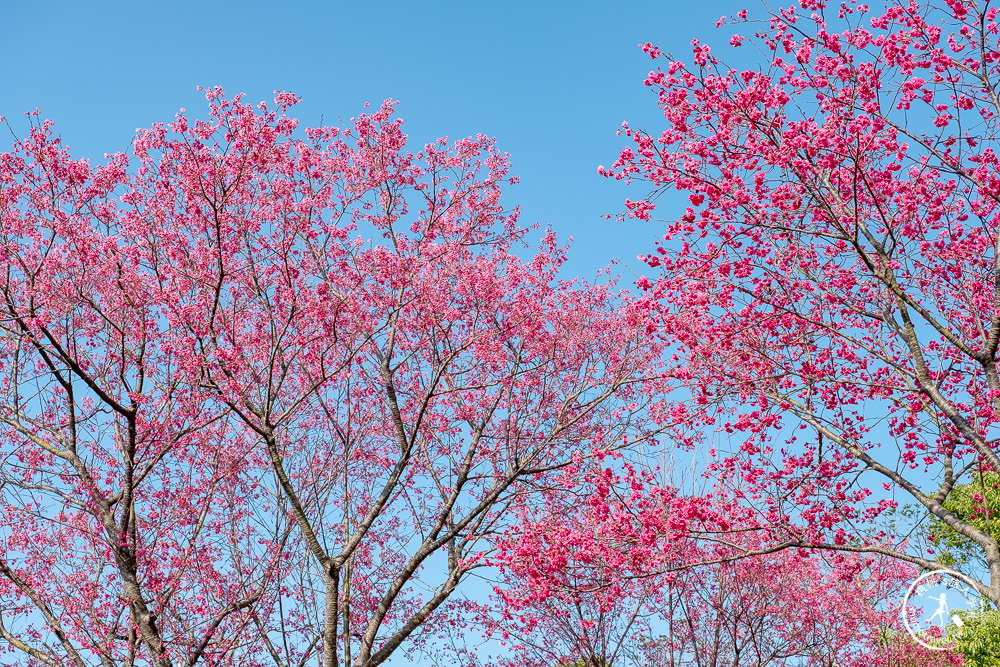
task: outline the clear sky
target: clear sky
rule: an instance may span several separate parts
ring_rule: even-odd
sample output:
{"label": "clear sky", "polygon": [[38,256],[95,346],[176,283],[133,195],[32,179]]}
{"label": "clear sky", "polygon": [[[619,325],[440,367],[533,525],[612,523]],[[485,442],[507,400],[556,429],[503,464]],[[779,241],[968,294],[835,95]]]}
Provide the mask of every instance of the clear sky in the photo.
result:
{"label": "clear sky", "polygon": [[[496,137],[501,148],[509,152],[522,183],[507,190],[507,203],[523,205],[523,222],[551,225],[561,237],[575,236],[568,272],[589,277],[614,256],[639,269],[634,256],[651,249],[658,225],[604,221],[599,215],[621,211],[626,189],[597,175],[597,165],[612,163],[623,141],[614,134],[625,118],[637,127],[659,128],[655,99],[641,82],[654,63],[635,46],[648,40],[686,60],[692,36],[722,47],[733,29],[715,29],[715,20],[753,2],[726,0],[559,1],[453,2],[418,1],[344,2],[337,0],[294,2],[183,0],[102,1],[0,0],[0,116],[6,116],[20,135],[27,129],[21,113],[38,107],[77,156],[99,161],[106,152],[125,150],[136,128],[171,119],[181,106],[193,117],[206,115],[207,105],[195,86],[223,85],[228,95],[244,91],[250,101],[271,100],[275,89],[290,90],[304,99],[295,112],[307,126],[351,118],[369,101],[375,106],[390,96],[400,101],[397,110],[416,149],[439,136],[459,137],[479,132]],[[0,150],[9,149],[11,138],[5,131]]]}

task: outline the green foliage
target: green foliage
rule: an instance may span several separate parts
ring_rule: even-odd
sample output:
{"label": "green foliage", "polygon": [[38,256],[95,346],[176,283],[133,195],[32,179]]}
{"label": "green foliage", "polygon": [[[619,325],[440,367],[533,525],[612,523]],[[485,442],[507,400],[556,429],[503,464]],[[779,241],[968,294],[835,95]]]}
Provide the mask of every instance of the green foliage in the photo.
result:
{"label": "green foliage", "polygon": [[[972,524],[980,530],[992,535],[1000,535],[1000,475],[994,472],[988,471],[981,474],[975,473],[969,483],[956,485],[942,505],[961,520]],[[969,538],[955,532],[935,517],[929,527],[931,541],[938,550],[937,560],[948,567],[959,568],[969,565],[986,567],[982,548]]]}
{"label": "green foliage", "polygon": [[[958,518],[991,535],[1000,535],[1000,474],[986,470],[983,474],[975,473],[968,483],[956,485],[943,505]],[[1000,667],[1000,611],[993,609],[984,609],[973,612],[959,612],[964,625],[948,627],[949,638],[958,644],[954,652],[963,654],[968,667]],[[932,542],[938,550],[937,561],[955,569],[969,566],[987,568],[982,548],[969,538],[955,532],[939,520],[933,519],[929,527]]]}
{"label": "green foliage", "polygon": [[949,638],[958,644],[953,652],[960,653],[964,656],[966,667],[1000,667],[1000,611],[992,609],[973,612],[959,612],[963,623],[961,627],[953,626],[949,627]]}

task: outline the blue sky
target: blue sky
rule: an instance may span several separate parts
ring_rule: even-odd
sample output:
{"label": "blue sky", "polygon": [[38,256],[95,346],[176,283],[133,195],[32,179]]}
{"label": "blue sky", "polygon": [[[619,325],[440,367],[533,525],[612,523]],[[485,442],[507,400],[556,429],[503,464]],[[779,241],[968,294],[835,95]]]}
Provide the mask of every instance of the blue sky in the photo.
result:
{"label": "blue sky", "polygon": [[[651,250],[659,225],[602,221],[600,214],[621,211],[626,189],[597,175],[597,164],[611,164],[623,142],[615,133],[624,119],[639,127],[658,128],[656,101],[641,81],[654,63],[635,46],[648,40],[686,59],[692,36],[723,46],[733,29],[715,29],[715,20],[748,5],[730,0],[694,2],[672,0],[543,2],[327,2],[196,1],[94,2],[0,0],[0,63],[0,114],[22,135],[27,127],[20,114],[38,107],[77,156],[99,161],[104,153],[126,149],[136,128],[171,119],[180,106],[196,117],[205,114],[205,101],[195,86],[222,85],[228,94],[245,92],[251,101],[272,99],[274,89],[289,90],[304,98],[296,113],[307,126],[346,120],[361,111],[365,101],[376,105],[388,97],[399,100],[398,112],[415,147],[443,135],[455,138],[479,132],[496,137],[501,148],[509,152],[522,184],[508,189],[507,203],[523,205],[523,222],[553,226],[561,238],[575,237],[568,274],[589,276],[615,256],[640,271],[635,255]],[[11,138],[5,131],[0,150],[9,149]]]}

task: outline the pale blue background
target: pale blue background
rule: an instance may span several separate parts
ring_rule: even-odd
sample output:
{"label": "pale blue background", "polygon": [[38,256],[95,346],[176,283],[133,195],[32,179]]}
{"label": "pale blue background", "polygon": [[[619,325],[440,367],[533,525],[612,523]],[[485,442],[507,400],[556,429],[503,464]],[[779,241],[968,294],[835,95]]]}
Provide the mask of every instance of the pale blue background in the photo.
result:
{"label": "pale blue background", "polygon": [[[658,128],[655,98],[641,82],[654,63],[635,46],[648,40],[686,60],[693,35],[720,46],[726,45],[733,27],[714,28],[717,18],[754,4],[753,0],[690,2],[667,0],[622,1],[403,2],[117,1],[0,0],[0,112],[21,135],[27,126],[20,114],[38,106],[77,156],[99,160],[105,152],[125,150],[136,128],[171,119],[180,106],[192,117],[205,114],[205,101],[194,87],[222,85],[228,94],[246,92],[250,101],[271,100],[275,89],[289,90],[304,98],[296,113],[307,126],[351,118],[369,101],[374,107],[389,96],[399,100],[398,112],[415,147],[445,134],[454,138],[480,132],[497,137],[500,147],[511,154],[521,185],[508,189],[507,204],[522,204],[525,222],[552,225],[561,238],[576,237],[566,273],[589,276],[615,256],[641,272],[635,255],[651,250],[659,225],[606,222],[598,216],[622,210],[624,197],[644,194],[597,176],[596,166],[613,162],[624,141],[615,134],[624,119],[639,127]],[[11,138],[4,127],[0,150],[9,148]]]}

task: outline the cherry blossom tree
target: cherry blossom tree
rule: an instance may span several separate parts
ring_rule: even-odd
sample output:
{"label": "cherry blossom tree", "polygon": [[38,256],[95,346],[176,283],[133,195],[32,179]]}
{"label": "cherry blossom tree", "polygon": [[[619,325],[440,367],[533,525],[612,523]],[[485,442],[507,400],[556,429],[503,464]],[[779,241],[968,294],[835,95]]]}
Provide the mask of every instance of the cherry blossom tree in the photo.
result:
{"label": "cherry blossom tree", "polygon": [[208,120],[189,120],[182,109],[173,122],[138,132],[131,156],[115,154],[99,167],[73,158],[36,114],[28,135],[0,158],[0,292],[2,296],[0,428],[2,539],[0,559],[0,648],[21,665],[88,665],[377,665],[402,646],[412,652],[432,643],[437,632],[468,622],[454,593],[471,572],[490,564],[496,538],[516,524],[542,493],[573,488],[590,459],[642,444],[663,430],[661,348],[648,340],[649,299],[629,299],[612,285],[556,279],[566,251],[549,231],[532,254],[515,210],[500,202],[510,163],[487,137],[435,142],[411,153],[391,102],[343,127],[296,130],[289,93],[256,107],[208,90]]}
{"label": "cherry blossom tree", "polygon": [[1000,127],[998,7],[976,0],[856,2],[797,1],[786,7],[739,13],[718,23],[739,29],[730,41],[737,65],[728,65],[697,39],[688,64],[642,44],[658,65],[645,79],[665,116],[662,128],[621,130],[631,143],[604,175],[647,184],[648,195],[627,203],[629,216],[650,221],[661,210],[656,197],[674,189],[688,194],[689,205],[677,219],[666,221],[664,239],[645,260],[653,273],[640,282],[663,307],[651,321],[672,344],[690,392],[691,443],[703,432],[720,484],[739,490],[758,515],[744,527],[765,529],[771,544],[886,554],[929,569],[949,569],[918,543],[906,547],[900,535],[871,533],[864,525],[903,496],[974,545],[986,565],[976,588],[995,605],[1000,603],[1000,552],[996,532],[950,511],[947,502],[956,486],[1000,470],[995,436],[1000,398],[997,353],[1000,342],[1000,173],[997,168]]}
{"label": "cherry blossom tree", "polygon": [[[665,497],[661,489],[649,494],[632,478],[625,484],[609,484],[609,495],[601,503],[561,506],[556,498],[534,522],[524,522],[504,544],[497,561],[504,564],[504,586],[497,588],[503,605],[493,630],[513,649],[514,655],[497,661],[499,665],[653,665],[693,667],[728,665],[839,667],[889,666],[938,667],[964,664],[954,652],[925,649],[908,636],[899,613],[899,602],[920,569],[889,556],[812,550],[768,549],[764,531],[725,532],[721,527],[722,515],[744,525],[751,515],[740,515],[741,504],[727,504],[710,496]],[[650,517],[657,502],[670,511],[660,513],[661,526],[637,531],[638,516]],[[669,521],[674,521],[669,542],[658,538]],[[632,497],[615,494],[615,486],[634,489]],[[636,544],[655,545],[648,552]]]}

